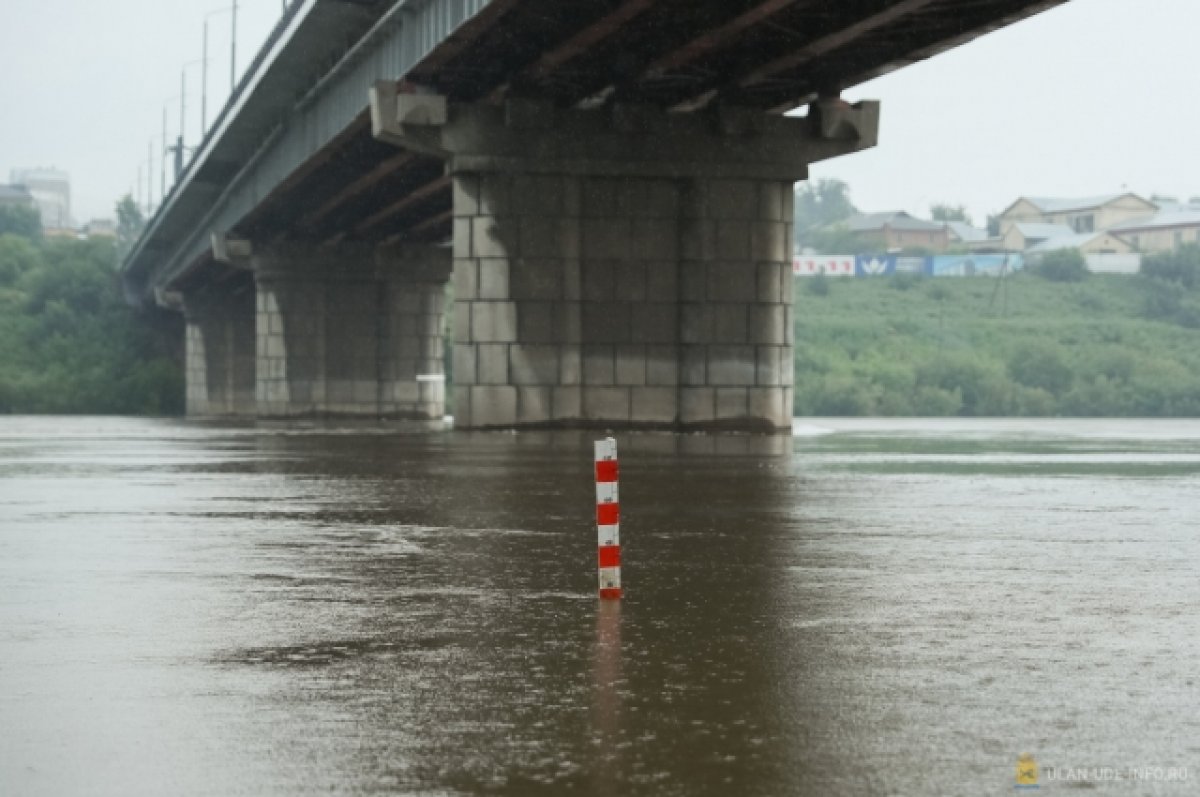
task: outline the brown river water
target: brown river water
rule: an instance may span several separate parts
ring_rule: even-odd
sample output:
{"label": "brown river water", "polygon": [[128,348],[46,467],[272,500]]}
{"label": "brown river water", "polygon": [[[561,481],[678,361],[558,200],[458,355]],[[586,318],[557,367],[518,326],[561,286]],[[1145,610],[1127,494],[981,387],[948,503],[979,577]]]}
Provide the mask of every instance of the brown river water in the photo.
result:
{"label": "brown river water", "polygon": [[480,434],[417,428],[222,426],[171,420],[0,417],[0,795],[735,795],[1012,794],[1021,753],[1037,761],[1040,794],[1200,794],[1200,421],[798,420],[794,437],[620,435],[624,600],[597,600],[591,433]]}

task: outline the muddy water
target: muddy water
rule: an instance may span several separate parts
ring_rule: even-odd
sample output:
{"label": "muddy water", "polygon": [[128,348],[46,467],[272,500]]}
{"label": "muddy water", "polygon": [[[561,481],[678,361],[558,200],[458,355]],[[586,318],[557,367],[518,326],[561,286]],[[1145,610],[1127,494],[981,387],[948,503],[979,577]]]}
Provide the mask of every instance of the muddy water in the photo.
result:
{"label": "muddy water", "polygon": [[1200,782],[1200,535],[1200,422],[799,421],[794,438],[621,436],[625,599],[616,605],[595,600],[590,434],[466,434],[425,430],[235,427],[152,420],[0,418],[0,795],[314,794],[699,795],[1012,793],[1018,754],[1035,756],[1043,791],[1092,786],[1088,793],[1195,793]]}

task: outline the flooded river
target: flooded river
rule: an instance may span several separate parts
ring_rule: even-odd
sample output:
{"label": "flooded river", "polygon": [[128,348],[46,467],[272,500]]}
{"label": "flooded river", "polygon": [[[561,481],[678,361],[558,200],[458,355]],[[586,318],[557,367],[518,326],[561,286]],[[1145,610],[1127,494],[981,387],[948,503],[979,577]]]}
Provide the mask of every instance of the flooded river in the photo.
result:
{"label": "flooded river", "polygon": [[133,419],[0,418],[0,795],[163,795],[458,794],[557,795],[1012,794],[1020,753],[1033,756],[1042,793],[1193,794],[1200,792],[1200,422],[798,420],[794,438],[620,435],[624,600],[596,600],[591,434],[496,434],[234,426]]}

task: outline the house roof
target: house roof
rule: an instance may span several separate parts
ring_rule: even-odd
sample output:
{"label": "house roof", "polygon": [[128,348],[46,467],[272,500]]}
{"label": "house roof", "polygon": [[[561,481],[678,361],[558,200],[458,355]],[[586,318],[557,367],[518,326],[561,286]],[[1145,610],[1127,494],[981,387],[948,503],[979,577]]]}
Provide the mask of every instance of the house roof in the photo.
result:
{"label": "house roof", "polygon": [[1062,235],[1050,238],[1026,250],[1027,254],[1043,253],[1065,249],[1079,249],[1095,239],[1107,235],[1105,231]]}
{"label": "house roof", "polygon": [[1119,193],[1079,198],[1024,197],[1024,198],[1044,213],[1058,213],[1097,208],[1129,194]]}
{"label": "house roof", "polygon": [[1163,199],[1157,199],[1152,201],[1158,208],[1159,212],[1196,210],[1194,211],[1200,211],[1200,204],[1193,202],[1181,202],[1173,200]]}
{"label": "house roof", "polygon": [[1177,206],[1159,213],[1136,218],[1113,227],[1112,231],[1116,233],[1123,233],[1175,227],[1200,226],[1200,208],[1192,206]]}
{"label": "house roof", "polygon": [[1065,198],[1057,197],[1032,197],[1026,196],[1020,197],[1006,208],[1000,215],[1005,217],[1020,201],[1025,201],[1033,205],[1039,212],[1047,214],[1087,210],[1097,208],[1124,197],[1132,197],[1144,203],[1149,207],[1155,207],[1154,204],[1131,192],[1124,192],[1097,196]]}
{"label": "house roof", "polygon": [[916,218],[903,211],[893,211],[867,214],[859,213],[848,219],[845,223],[849,230],[857,232],[879,231],[886,227],[895,230],[939,232],[944,229],[943,224],[931,222]]}
{"label": "house roof", "polygon": [[1066,225],[1032,222],[1018,222],[1014,226],[1025,240],[1043,240],[1071,235],[1075,233],[1073,229]]}
{"label": "house roof", "polygon": [[987,231],[959,221],[951,221],[944,224],[960,241],[969,243],[983,241],[989,238]]}

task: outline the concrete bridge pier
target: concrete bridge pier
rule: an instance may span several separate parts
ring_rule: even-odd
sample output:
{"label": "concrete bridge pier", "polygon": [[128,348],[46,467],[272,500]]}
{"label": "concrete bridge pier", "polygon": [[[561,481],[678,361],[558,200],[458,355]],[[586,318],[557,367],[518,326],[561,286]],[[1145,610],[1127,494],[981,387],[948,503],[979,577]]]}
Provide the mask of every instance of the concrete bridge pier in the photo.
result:
{"label": "concrete bridge pier", "polygon": [[585,112],[519,100],[500,106],[448,106],[436,95],[396,95],[394,86],[382,83],[372,94],[373,129],[377,138],[445,158],[454,181],[455,417],[458,428],[583,426],[782,431],[792,428],[792,186],[814,161],[874,145],[879,105],[831,103],[805,120],[729,108],[688,115],[626,105]]}
{"label": "concrete bridge pier", "polygon": [[241,279],[231,287],[220,284],[192,292],[183,297],[185,324],[185,351],[186,411],[189,416],[206,417],[255,417],[255,295],[253,283]]}
{"label": "concrete bridge pier", "polygon": [[786,180],[722,179],[708,177],[662,178],[577,174],[459,172],[455,177],[456,424],[470,428],[550,425],[689,428],[720,427],[769,431],[791,425],[791,182]]}
{"label": "concrete bridge pier", "polygon": [[251,256],[257,289],[256,394],[260,418],[337,417],[440,420],[445,413],[442,329],[445,285],[450,272],[450,254],[447,248],[423,247],[380,248],[350,245],[318,247],[277,246]]}

